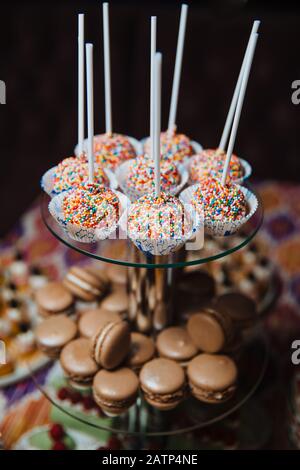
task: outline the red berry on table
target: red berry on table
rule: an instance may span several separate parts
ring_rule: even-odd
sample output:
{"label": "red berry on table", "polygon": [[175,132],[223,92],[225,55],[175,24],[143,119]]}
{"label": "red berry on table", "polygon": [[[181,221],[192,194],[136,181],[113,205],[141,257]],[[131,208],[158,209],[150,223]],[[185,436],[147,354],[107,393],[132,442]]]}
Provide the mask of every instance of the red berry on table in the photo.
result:
{"label": "red berry on table", "polygon": [[61,400],[65,400],[65,399],[69,398],[69,390],[67,388],[63,387],[64,388],[59,389],[57,393],[57,397]]}
{"label": "red berry on table", "polygon": [[108,440],[107,447],[111,450],[120,450],[121,448],[121,441],[116,437],[112,437]]}
{"label": "red berry on table", "polygon": [[62,442],[55,442],[52,447],[52,450],[68,450],[64,443]]}
{"label": "red berry on table", "polygon": [[85,396],[82,401],[83,402],[83,406],[85,410],[90,410],[94,408],[95,404],[95,403],[92,397],[90,396]]}
{"label": "red berry on table", "polygon": [[72,403],[72,404],[76,404],[80,402],[82,399],[82,397],[80,393],[75,391],[72,391],[70,395],[70,399]]}
{"label": "red berry on table", "polygon": [[56,423],[52,425],[49,431],[49,433],[51,437],[54,441],[59,441],[64,437],[65,433],[64,429],[62,425],[58,423]]}

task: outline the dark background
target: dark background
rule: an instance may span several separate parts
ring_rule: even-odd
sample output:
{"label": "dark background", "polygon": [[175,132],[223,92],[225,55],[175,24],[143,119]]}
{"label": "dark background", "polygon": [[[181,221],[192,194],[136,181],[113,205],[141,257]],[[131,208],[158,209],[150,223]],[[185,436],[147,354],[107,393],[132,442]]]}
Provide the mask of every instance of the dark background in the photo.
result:
{"label": "dark background", "polygon": [[[252,163],[255,177],[299,181],[300,163],[298,139],[300,124],[300,107],[291,103],[291,83],[300,77],[300,11],[291,3],[282,2],[284,10],[274,3],[232,0],[219,2],[190,2],[177,122],[178,129],[206,146],[214,146],[218,144],[253,20],[262,19],[260,35],[241,120],[235,151]],[[86,1],[2,2],[0,13],[0,79],[7,83],[7,104],[0,107],[0,153],[1,157],[0,186],[1,207],[0,236],[4,235],[40,191],[39,180],[44,171],[72,153],[77,137],[77,13],[85,12],[86,40],[95,43],[95,133],[104,132],[104,103],[101,1]],[[158,15],[158,48],[163,54],[163,129],[167,123],[180,11],[180,2],[126,2],[110,1],[111,54],[114,130],[140,138],[148,134],[149,122],[149,89],[150,15]]]}

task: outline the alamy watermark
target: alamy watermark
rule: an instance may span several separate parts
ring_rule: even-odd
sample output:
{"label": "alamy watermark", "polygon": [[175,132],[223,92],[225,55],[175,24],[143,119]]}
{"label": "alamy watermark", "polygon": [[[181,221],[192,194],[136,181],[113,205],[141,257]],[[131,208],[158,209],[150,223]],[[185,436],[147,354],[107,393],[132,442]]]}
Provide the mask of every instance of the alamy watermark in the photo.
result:
{"label": "alamy watermark", "polygon": [[6,104],[6,85],[4,81],[0,80],[0,104]]}
{"label": "alamy watermark", "polygon": [[291,361],[293,365],[299,365],[300,363],[300,340],[294,340],[292,343],[291,348],[293,351],[291,357]]}

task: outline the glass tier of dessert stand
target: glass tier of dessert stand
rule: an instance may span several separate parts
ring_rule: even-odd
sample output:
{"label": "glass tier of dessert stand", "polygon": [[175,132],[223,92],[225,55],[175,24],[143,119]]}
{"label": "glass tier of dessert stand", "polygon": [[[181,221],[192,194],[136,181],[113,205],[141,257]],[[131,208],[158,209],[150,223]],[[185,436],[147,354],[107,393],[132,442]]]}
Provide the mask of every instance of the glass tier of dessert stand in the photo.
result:
{"label": "glass tier of dessert stand", "polygon": [[[155,336],[159,331],[169,325],[180,324],[180,316],[172,304],[176,287],[176,277],[186,266],[204,264],[229,255],[245,246],[253,239],[260,227],[263,219],[263,211],[261,201],[255,214],[243,227],[242,234],[223,249],[219,246],[207,256],[204,236],[204,248],[197,251],[200,255],[190,261],[186,261],[186,253],[184,249],[168,256],[147,256],[142,253],[128,240],[118,238],[105,240],[94,244],[79,243],[71,239],[51,216],[48,210],[49,196],[43,195],[41,209],[43,221],[53,235],[70,248],[99,261],[121,265],[127,268],[128,276],[129,309],[128,316],[134,330]],[[137,404],[121,417],[98,417],[90,413],[85,413],[70,405],[66,406],[57,397],[52,386],[41,383],[37,374],[32,373],[33,378],[42,392],[55,406],[68,415],[88,425],[114,433],[140,436],[163,436],[180,434],[198,429],[220,421],[240,408],[253,394],[263,378],[268,358],[268,346],[263,332],[256,327],[255,332],[246,339],[237,359],[239,371],[239,384],[235,396],[226,403],[214,405],[208,405],[189,397],[174,410],[161,412],[148,405],[140,395]],[[59,380],[64,381],[62,372],[58,369]],[[57,363],[53,366],[60,369]]]}

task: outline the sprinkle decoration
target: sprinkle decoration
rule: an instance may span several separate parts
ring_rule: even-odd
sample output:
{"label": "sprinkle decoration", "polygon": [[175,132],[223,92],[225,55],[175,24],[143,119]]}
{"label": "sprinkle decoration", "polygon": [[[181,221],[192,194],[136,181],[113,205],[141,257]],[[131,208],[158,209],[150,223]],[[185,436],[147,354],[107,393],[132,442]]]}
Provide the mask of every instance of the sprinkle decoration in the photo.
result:
{"label": "sprinkle decoration", "polygon": [[[195,153],[189,138],[183,134],[172,133],[171,136],[167,131],[161,133],[161,154],[163,160],[172,161],[182,163],[186,157],[190,157]],[[149,156],[150,152],[150,139],[147,139],[145,146],[145,151]]]}
{"label": "sprinkle decoration", "polygon": [[[145,156],[141,156],[134,159],[129,167],[127,176],[126,177],[126,184],[128,188],[131,188],[140,193],[151,192],[155,189],[154,172],[155,168],[154,161],[149,157]],[[172,162],[161,161],[161,186],[162,190],[168,193],[176,188],[181,183],[181,175],[176,165]]]}
{"label": "sprinkle decoration", "polygon": [[63,200],[63,213],[65,218],[65,222],[88,228],[107,228],[117,223],[119,216],[119,200],[116,194],[111,190],[100,185],[87,183],[88,184],[83,184],[69,192]]}
{"label": "sprinkle decoration", "polygon": [[246,216],[246,201],[243,193],[235,184],[227,184],[224,186],[217,180],[213,178],[210,178],[204,181],[201,181],[198,187],[194,192],[192,203],[196,210],[200,203],[204,209],[205,219],[209,219],[214,221],[225,220],[229,222],[239,220]]}
{"label": "sprinkle decoration", "polygon": [[156,197],[154,192],[143,196],[130,206],[128,217],[128,230],[129,236],[133,239],[163,239],[167,240],[174,239],[179,239],[185,234],[185,227],[184,206],[177,198],[161,191],[160,197]]}
{"label": "sprinkle decoration", "polygon": [[[79,157],[69,157],[65,159],[57,165],[56,169],[53,176],[53,188],[54,192],[58,194],[64,191],[71,189],[80,185],[80,184],[88,182],[88,165],[85,154]],[[95,182],[100,185],[109,186],[109,180],[103,169],[99,166],[95,166]]]}
{"label": "sprinkle decoration", "polygon": [[136,157],[136,153],[134,148],[127,137],[120,134],[110,134],[102,134],[94,137],[94,144],[95,162],[103,167],[107,167],[111,169],[115,169],[119,165],[125,161]]}
{"label": "sprinkle decoration", "polygon": [[[190,163],[190,183],[197,183],[204,179],[211,178],[221,179],[223,171],[226,155],[224,151],[217,149],[207,149],[193,156]],[[231,158],[227,178],[227,182],[234,181],[242,177],[243,175],[243,168],[237,156],[233,154]]]}

